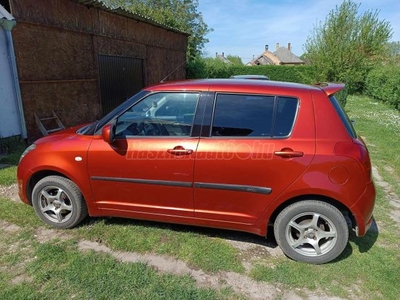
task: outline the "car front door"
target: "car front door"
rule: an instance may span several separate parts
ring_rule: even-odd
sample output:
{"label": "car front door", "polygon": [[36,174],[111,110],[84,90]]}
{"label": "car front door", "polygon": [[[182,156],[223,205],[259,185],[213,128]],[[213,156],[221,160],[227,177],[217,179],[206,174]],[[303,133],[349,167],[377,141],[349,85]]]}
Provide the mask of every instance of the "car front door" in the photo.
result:
{"label": "car front door", "polygon": [[303,173],[314,157],[315,149],[315,133],[311,101],[305,101],[300,107],[300,99],[292,97],[234,94],[217,94],[215,101],[214,112],[209,132],[203,132],[196,155],[194,184],[195,188],[194,204],[196,218],[208,219],[220,222],[228,222],[246,224],[254,224],[270,203],[301,174]]}
{"label": "car front door", "polygon": [[194,157],[199,141],[199,137],[191,137],[192,126],[199,97],[198,93],[164,93],[151,94],[130,108],[112,121],[115,125],[115,141],[109,145],[100,136],[96,137],[90,147],[88,167],[91,184],[97,207],[108,211],[126,212],[127,216],[133,212],[158,215],[183,216],[193,216],[193,171]]}

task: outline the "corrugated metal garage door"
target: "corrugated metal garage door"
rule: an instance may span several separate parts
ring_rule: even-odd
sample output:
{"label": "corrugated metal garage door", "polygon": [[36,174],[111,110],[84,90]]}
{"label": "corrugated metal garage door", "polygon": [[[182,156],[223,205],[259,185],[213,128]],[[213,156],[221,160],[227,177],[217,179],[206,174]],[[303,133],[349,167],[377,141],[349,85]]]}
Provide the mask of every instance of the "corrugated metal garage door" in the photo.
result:
{"label": "corrugated metal garage door", "polygon": [[130,97],[142,89],[144,85],[143,72],[143,59],[121,57],[98,55],[101,97],[102,110],[103,116]]}

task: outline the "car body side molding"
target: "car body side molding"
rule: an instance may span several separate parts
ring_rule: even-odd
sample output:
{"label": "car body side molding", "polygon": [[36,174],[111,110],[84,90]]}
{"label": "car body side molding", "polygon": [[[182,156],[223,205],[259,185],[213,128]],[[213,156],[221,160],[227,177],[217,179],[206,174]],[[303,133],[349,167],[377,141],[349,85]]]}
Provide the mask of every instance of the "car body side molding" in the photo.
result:
{"label": "car body side molding", "polygon": [[134,178],[129,178],[111,177],[93,176],[92,175],[91,180],[109,181],[124,182],[142,184],[161,185],[168,186],[187,187],[191,187],[193,186],[192,182],[173,181],[159,180],[138,179]]}
{"label": "car body side molding", "polygon": [[195,182],[194,185],[195,188],[215,189],[222,190],[228,190],[237,191],[248,192],[264,194],[271,194],[272,190],[272,189],[268,187],[250,186],[245,185],[225,184],[205,183],[199,182]]}

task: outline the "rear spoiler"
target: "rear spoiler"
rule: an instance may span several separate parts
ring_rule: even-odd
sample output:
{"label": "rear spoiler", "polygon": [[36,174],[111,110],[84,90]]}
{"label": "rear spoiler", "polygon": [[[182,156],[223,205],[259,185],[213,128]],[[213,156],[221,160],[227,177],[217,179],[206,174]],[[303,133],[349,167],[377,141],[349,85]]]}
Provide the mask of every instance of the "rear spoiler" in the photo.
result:
{"label": "rear spoiler", "polygon": [[345,85],[346,84],[340,83],[318,83],[314,85],[322,89],[328,97],[334,94],[343,89],[344,89]]}

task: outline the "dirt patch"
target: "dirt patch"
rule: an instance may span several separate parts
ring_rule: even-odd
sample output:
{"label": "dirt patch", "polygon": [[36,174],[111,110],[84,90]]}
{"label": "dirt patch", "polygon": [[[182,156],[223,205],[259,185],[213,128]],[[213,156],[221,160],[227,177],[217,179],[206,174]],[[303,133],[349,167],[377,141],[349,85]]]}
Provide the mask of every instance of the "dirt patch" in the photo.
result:
{"label": "dirt patch", "polygon": [[13,184],[9,186],[1,186],[0,184],[0,197],[4,198],[8,198],[14,201],[19,202],[21,201],[18,194],[18,189],[17,184]]}
{"label": "dirt patch", "polygon": [[15,285],[25,282],[27,282],[28,283],[33,281],[34,280],[30,277],[23,274],[21,275],[19,275],[15,277],[11,280],[11,283]]}
{"label": "dirt patch", "polygon": [[126,252],[114,251],[106,246],[99,243],[87,241],[81,241],[78,246],[81,251],[85,251],[92,250],[98,252],[108,253],[116,259],[122,262],[130,262],[134,263],[141,262],[153,267],[162,273],[167,273],[177,275],[190,275],[196,281],[199,286],[208,287],[219,289],[229,286],[236,292],[246,295],[250,299],[276,299],[278,294],[276,288],[265,283],[255,281],[244,275],[232,272],[221,272],[214,274],[208,274],[201,270],[193,270],[184,262],[170,257],[151,254],[141,254],[130,252]]}
{"label": "dirt patch", "polygon": [[16,232],[20,230],[22,228],[17,225],[0,220],[0,228],[7,232]]}
{"label": "dirt patch", "polygon": [[45,243],[56,240],[63,241],[69,240],[73,238],[73,236],[68,234],[64,231],[60,230],[52,229],[38,228],[35,232],[35,237],[38,241],[40,243]]}

